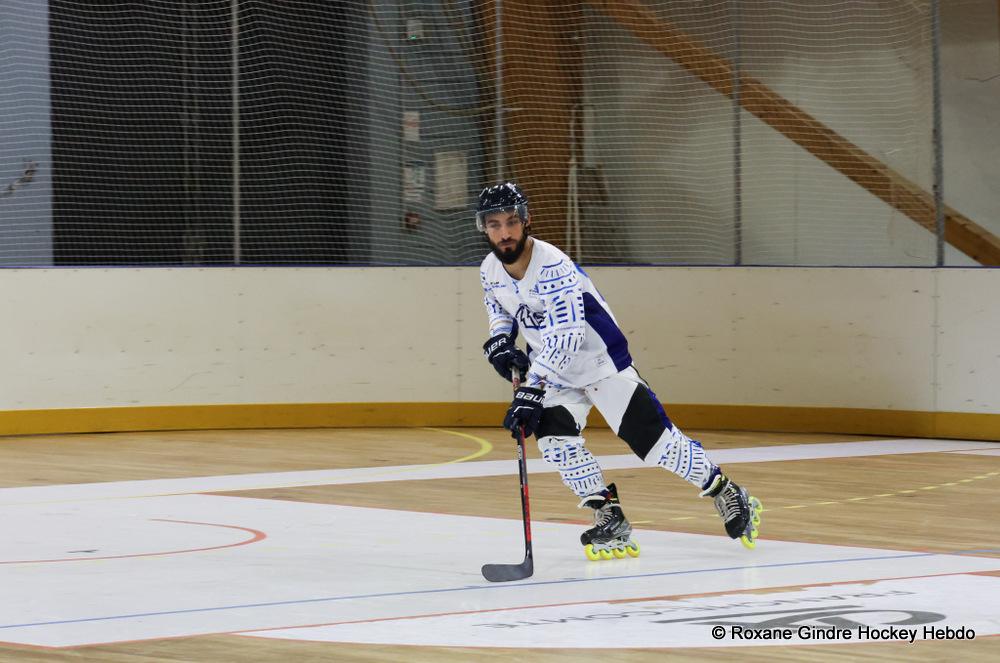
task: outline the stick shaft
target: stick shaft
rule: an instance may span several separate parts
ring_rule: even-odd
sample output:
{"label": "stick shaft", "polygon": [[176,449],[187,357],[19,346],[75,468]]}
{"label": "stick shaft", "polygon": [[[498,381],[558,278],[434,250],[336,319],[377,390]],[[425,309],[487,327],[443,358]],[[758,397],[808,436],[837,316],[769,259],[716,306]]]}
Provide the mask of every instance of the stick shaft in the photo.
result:
{"label": "stick shaft", "polygon": [[[524,426],[517,426],[514,432],[517,444],[517,453],[520,487],[525,550],[524,560],[518,564],[487,564],[482,567],[482,572],[485,578],[492,582],[503,582],[519,580],[529,577],[533,574],[533,557],[530,520],[529,498]],[[512,379],[513,389],[517,389],[521,381],[519,370],[514,369],[512,373]]]}
{"label": "stick shaft", "polygon": [[520,478],[522,512],[526,557],[532,557],[532,541],[530,520],[529,495],[526,461],[525,445],[523,427],[518,430],[517,442],[518,446],[519,478]]}

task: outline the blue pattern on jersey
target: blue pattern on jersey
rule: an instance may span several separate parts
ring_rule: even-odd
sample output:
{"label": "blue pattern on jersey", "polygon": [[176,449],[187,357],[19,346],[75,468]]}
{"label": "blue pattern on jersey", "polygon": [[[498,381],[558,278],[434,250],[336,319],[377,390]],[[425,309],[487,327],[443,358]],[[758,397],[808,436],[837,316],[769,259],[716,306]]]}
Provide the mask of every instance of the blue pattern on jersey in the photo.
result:
{"label": "blue pattern on jersey", "polygon": [[607,351],[619,372],[632,365],[632,359],[629,352],[626,338],[606,310],[590,293],[584,292],[582,296],[586,322],[596,331],[607,347]]}
{"label": "blue pattern on jersey", "polygon": [[[543,346],[535,360],[538,365],[557,372],[567,370],[586,338],[585,319],[583,300],[579,292],[580,280],[572,262],[564,259],[541,268],[538,281],[532,286],[532,292],[544,302],[546,312],[535,314],[541,316],[538,327],[541,331]],[[518,320],[524,321],[519,314]]]}

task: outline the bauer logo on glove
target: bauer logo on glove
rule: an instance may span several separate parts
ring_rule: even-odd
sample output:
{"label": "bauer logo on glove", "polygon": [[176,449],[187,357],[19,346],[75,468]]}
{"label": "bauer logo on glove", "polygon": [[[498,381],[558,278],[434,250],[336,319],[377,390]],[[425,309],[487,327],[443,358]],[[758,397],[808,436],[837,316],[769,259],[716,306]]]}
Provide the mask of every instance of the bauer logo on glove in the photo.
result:
{"label": "bauer logo on glove", "polygon": [[511,432],[515,438],[518,428],[523,428],[524,437],[530,437],[537,429],[542,415],[544,396],[544,390],[532,387],[519,387],[515,392],[511,405],[502,425]]}
{"label": "bauer logo on glove", "polygon": [[530,362],[526,354],[515,345],[513,339],[508,334],[499,334],[490,338],[483,346],[485,356],[500,376],[511,382],[513,375],[512,371],[515,367],[523,374],[529,368]]}

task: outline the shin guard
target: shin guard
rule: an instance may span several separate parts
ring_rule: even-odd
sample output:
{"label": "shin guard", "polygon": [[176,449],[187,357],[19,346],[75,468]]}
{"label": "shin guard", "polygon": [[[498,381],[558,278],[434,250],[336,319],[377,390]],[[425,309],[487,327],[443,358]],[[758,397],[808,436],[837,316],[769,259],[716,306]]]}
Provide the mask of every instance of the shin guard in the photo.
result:
{"label": "shin guard", "polygon": [[584,438],[577,436],[570,437],[554,436],[547,436],[538,439],[538,446],[544,460],[557,468],[564,484],[580,498],[597,493],[605,489],[602,471],[597,461],[584,445]]}
{"label": "shin guard", "polygon": [[645,460],[648,464],[660,466],[672,472],[683,479],[702,489],[717,468],[710,460],[699,442],[688,437],[675,426],[671,426],[664,431],[660,439]]}

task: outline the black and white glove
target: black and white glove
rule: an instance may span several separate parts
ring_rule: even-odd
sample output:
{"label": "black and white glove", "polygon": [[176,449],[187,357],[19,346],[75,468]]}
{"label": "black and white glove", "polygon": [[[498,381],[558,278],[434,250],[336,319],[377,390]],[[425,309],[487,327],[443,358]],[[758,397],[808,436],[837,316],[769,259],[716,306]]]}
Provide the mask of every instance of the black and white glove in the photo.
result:
{"label": "black and white glove", "polygon": [[504,334],[499,334],[490,338],[483,346],[485,356],[500,376],[511,382],[513,378],[512,369],[517,368],[520,375],[524,375],[530,365],[530,361],[525,353],[516,346],[511,336]]}
{"label": "black and white glove", "polygon": [[544,391],[538,388],[530,387],[520,387],[515,391],[512,403],[503,421],[503,426],[512,432],[512,437],[517,438],[517,431],[522,428],[524,437],[529,437],[537,430],[542,414],[543,409]]}

